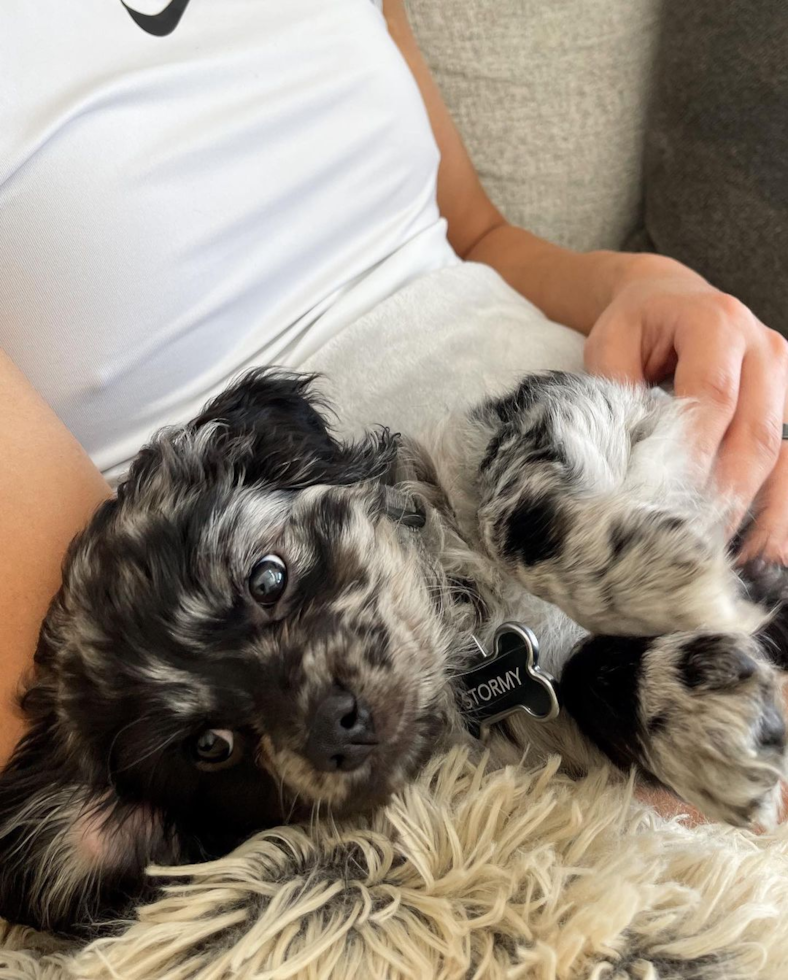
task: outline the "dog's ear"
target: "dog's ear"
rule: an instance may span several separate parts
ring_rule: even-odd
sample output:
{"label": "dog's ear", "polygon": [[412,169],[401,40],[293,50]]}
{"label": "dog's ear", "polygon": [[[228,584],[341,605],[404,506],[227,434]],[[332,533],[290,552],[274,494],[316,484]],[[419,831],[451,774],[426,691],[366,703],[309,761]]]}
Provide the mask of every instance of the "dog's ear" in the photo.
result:
{"label": "dog's ear", "polygon": [[278,489],[299,489],[320,484],[348,485],[372,479],[384,480],[392,473],[397,453],[397,438],[384,428],[368,434],[362,441],[349,443],[336,438],[326,421],[330,411],[315,390],[315,376],[291,374],[271,369],[252,369],[207,405],[203,412],[184,428],[165,431],[140,453],[118,495],[122,499],[135,490],[150,494],[161,483],[165,494],[198,484],[266,485]]}
{"label": "dog's ear", "polygon": [[174,863],[178,849],[174,838],[166,833],[160,819],[150,809],[133,804],[121,804],[109,784],[87,779],[64,750],[63,741],[55,737],[55,715],[36,719],[0,776],[0,915],[8,920],[59,933],[89,935],[108,917],[126,913],[153,888],[144,875],[145,866],[153,860]]}
{"label": "dog's ear", "polygon": [[249,371],[209,404],[191,426],[195,432],[219,425],[216,436],[225,449],[231,446],[238,452],[248,482],[269,481],[280,486],[297,487],[321,483],[347,485],[374,478],[385,478],[396,454],[396,441],[384,428],[357,443],[345,443],[333,435],[326,420],[331,410],[316,391],[316,375],[295,374],[264,368]]}
{"label": "dog's ear", "polygon": [[332,468],[343,449],[330,433],[324,416],[318,410],[319,400],[314,390],[315,376],[288,374],[268,369],[253,369],[243,375],[232,385],[209,403],[189,427],[196,434],[209,432],[213,435],[206,445],[243,468],[244,482],[274,481],[282,485],[310,482],[307,474]]}

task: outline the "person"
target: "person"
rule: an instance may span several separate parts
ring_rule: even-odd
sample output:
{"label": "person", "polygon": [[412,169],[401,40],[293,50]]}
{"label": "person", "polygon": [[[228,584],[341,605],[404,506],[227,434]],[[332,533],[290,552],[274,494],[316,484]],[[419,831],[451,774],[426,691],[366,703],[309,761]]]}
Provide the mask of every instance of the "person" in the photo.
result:
{"label": "person", "polygon": [[[735,503],[732,531],[755,500],[758,516],[741,556],[788,560],[788,450],[782,440],[788,384],[788,344],[737,301],[668,257],[600,251],[580,254],[551,244],[507,222],[484,191],[409,27],[403,0],[297,0],[268,4],[253,0],[106,0],[102,4],[9,0],[0,8],[0,60],[6,81],[0,107],[0,442],[0,657],[0,760],[7,759],[23,728],[12,701],[31,659],[40,622],[57,584],[63,551],[145,440],[161,425],[185,420],[241,368],[268,362],[298,368],[368,357],[354,387],[363,390],[412,354],[414,364],[452,349],[452,330],[465,330],[481,356],[507,345],[501,332],[481,335],[494,321],[517,333],[524,361],[542,343],[584,335],[587,369],[631,381],[657,382],[674,374],[676,394],[697,399],[692,435],[697,458]],[[463,318],[453,292],[467,279],[475,283],[462,298]],[[416,324],[396,323],[402,309],[415,315]],[[418,337],[440,344],[421,354]],[[373,332],[388,309],[387,331]]]}

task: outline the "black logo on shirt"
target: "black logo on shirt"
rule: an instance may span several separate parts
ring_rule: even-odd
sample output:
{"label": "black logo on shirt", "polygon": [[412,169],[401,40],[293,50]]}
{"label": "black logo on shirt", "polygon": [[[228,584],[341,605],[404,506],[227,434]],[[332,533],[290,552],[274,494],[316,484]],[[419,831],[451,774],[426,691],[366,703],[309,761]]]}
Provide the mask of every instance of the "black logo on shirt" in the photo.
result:
{"label": "black logo on shirt", "polygon": [[125,2],[121,0],[123,5],[137,25],[151,35],[162,37],[171,34],[177,26],[190,0],[172,0],[159,14],[153,15],[142,14],[130,8]]}

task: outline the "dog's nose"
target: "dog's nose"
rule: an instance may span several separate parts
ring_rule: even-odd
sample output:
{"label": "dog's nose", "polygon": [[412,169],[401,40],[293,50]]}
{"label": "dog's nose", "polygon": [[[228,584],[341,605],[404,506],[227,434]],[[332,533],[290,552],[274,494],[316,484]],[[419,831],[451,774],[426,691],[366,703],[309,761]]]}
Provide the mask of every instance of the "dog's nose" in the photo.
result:
{"label": "dog's nose", "polygon": [[348,691],[335,689],[318,706],[313,717],[305,749],[305,755],[315,768],[322,771],[351,771],[359,767],[368,757],[377,743],[371,714],[366,704]]}

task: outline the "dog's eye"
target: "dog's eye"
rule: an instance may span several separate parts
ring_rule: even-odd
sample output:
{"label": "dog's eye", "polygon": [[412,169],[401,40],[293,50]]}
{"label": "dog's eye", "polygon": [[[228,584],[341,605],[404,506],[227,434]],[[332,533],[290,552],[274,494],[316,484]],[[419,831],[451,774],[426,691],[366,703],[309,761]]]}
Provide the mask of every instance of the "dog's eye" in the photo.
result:
{"label": "dog's eye", "polygon": [[228,730],[207,729],[198,736],[194,744],[194,755],[199,762],[214,765],[227,762],[232,758],[235,752],[236,741],[233,732]]}
{"label": "dog's eye", "polygon": [[426,523],[426,517],[425,513],[414,506],[409,508],[390,506],[387,509],[387,516],[398,525],[412,529],[420,529],[424,527]]}
{"label": "dog's eye", "polygon": [[282,559],[275,555],[267,555],[257,562],[253,568],[249,580],[249,589],[253,598],[263,606],[272,606],[280,599],[285,590],[287,582],[287,572],[286,567]]}

